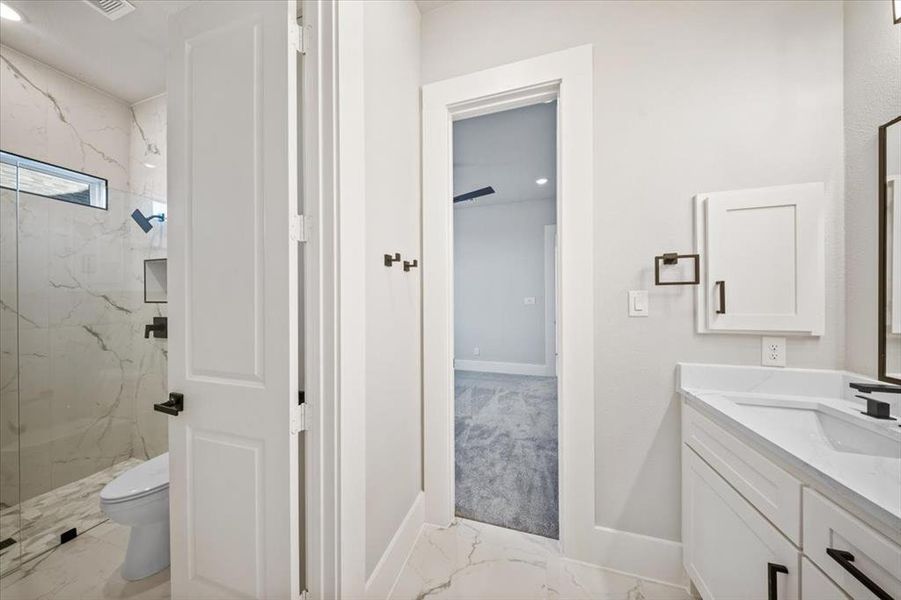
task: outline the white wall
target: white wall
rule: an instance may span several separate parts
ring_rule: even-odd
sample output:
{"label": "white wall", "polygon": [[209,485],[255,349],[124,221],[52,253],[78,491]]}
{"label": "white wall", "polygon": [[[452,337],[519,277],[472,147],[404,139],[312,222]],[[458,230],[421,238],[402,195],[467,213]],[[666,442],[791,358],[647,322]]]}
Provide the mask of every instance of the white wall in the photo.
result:
{"label": "white wall", "polygon": [[135,104],[130,107],[131,125],[129,159],[129,185],[132,192],[148,198],[165,200],[167,196],[167,141],[166,134],[167,112],[167,96],[162,94]]}
{"label": "white wall", "polygon": [[[760,337],[694,334],[693,289],[653,287],[653,257],[665,251],[687,251],[693,247],[692,195],[698,192],[812,181],[826,181],[827,314],[825,335],[818,339],[793,339],[788,341],[788,363],[792,366],[840,367],[843,363],[844,313],[842,178],[842,9],[840,3],[786,2],[652,2],[483,1],[452,3],[425,14],[422,20],[422,81],[426,83],[586,43],[595,46],[595,246],[594,263],[596,298],[596,522],[602,526],[673,540],[680,540],[679,410],[674,385],[674,366],[677,361],[760,364]],[[627,289],[651,289],[649,319],[627,318]]]}
{"label": "white wall", "polygon": [[3,110],[0,115],[0,142],[4,150],[107,179],[110,187],[120,190],[128,190],[130,118],[128,105],[69,76],[6,46],[1,46],[0,52]]}
{"label": "white wall", "polygon": [[[552,199],[495,204],[457,205],[454,210],[454,259],[455,359],[476,362],[485,361],[531,365],[545,365],[545,226],[556,222],[556,202]],[[524,304],[524,297],[535,297],[535,304]],[[472,350],[477,347],[481,350],[477,357]],[[467,365],[472,370],[478,365]]]}
{"label": "white wall", "polygon": [[400,262],[387,269],[383,263],[383,254],[400,252],[405,260],[418,259],[420,246],[419,67],[419,13],[413,1],[368,1],[363,3],[365,191],[366,281],[365,302],[366,338],[365,370],[366,454],[365,575],[370,578],[421,491],[421,441],[420,268],[404,272]]}
{"label": "white wall", "polygon": [[878,127],[901,114],[901,25],[893,25],[891,2],[846,2],[844,6],[844,115],[846,192],[845,225],[847,317],[846,322],[847,341],[846,366],[849,370],[876,377],[877,372],[878,344],[877,330],[878,248]]}

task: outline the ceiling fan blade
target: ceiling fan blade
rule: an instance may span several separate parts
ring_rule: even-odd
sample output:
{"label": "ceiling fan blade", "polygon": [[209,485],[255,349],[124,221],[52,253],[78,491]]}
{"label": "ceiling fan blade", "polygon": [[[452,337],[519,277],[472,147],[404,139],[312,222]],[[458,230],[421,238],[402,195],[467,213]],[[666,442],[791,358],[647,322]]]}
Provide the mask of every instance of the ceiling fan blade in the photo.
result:
{"label": "ceiling fan blade", "polygon": [[495,193],[494,187],[488,186],[473,191],[458,195],[453,197],[453,202],[455,203],[470,200]]}

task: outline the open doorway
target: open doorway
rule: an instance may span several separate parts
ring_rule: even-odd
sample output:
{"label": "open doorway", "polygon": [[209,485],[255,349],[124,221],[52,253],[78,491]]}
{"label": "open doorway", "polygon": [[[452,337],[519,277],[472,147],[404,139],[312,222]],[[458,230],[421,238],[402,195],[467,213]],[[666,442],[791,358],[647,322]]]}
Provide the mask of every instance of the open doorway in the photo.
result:
{"label": "open doorway", "polygon": [[556,336],[557,102],[552,98],[529,105],[453,122],[454,446],[455,478],[455,515],[551,538],[559,538],[558,387],[556,368]]}

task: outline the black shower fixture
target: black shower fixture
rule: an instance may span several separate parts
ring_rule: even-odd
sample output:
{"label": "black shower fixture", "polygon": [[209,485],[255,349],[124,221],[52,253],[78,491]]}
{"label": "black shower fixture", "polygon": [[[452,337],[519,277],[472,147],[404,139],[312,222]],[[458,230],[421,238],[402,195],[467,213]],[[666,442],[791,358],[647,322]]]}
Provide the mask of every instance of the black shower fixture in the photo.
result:
{"label": "black shower fixture", "polygon": [[145,233],[149,233],[153,226],[151,220],[155,219],[161,222],[165,222],[165,214],[157,214],[146,217],[139,209],[135,209],[131,214],[131,216],[134,220]]}

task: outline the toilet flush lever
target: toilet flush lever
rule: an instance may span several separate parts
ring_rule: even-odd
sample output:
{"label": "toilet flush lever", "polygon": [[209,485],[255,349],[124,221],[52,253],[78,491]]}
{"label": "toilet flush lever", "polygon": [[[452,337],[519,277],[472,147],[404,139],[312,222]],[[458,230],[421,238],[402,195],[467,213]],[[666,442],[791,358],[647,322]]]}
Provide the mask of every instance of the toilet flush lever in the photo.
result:
{"label": "toilet flush lever", "polygon": [[162,403],[157,403],[153,405],[155,411],[161,412],[173,416],[177,416],[184,408],[184,397],[182,393],[173,392],[169,394],[169,400]]}

